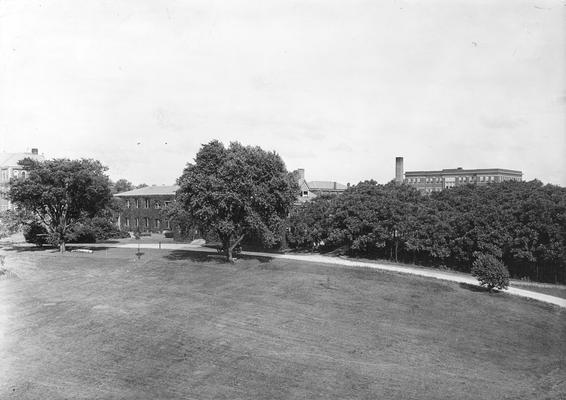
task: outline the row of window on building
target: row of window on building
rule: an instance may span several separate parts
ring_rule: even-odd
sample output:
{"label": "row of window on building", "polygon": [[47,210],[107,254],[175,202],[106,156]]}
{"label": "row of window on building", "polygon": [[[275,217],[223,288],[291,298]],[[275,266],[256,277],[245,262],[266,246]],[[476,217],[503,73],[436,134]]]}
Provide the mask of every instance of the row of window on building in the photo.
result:
{"label": "row of window on building", "polygon": [[[472,182],[495,182],[497,177],[493,176],[481,176],[477,177],[467,176],[461,177],[455,177],[455,182],[463,183]],[[418,178],[407,178],[406,182],[411,184],[415,183],[439,183],[443,182],[444,178],[440,177],[420,177]],[[505,181],[512,180],[516,181],[520,181],[520,178],[510,177],[500,177],[500,180]]]}
{"label": "row of window on building", "polygon": [[[145,206],[142,208],[151,208],[151,203],[150,199],[143,199],[143,203],[141,199],[136,199],[132,201],[128,199],[126,201],[126,207],[129,208],[141,208],[142,204]],[[162,208],[162,205],[160,201],[154,201],[153,208],[158,209]],[[169,201],[163,201],[163,206],[167,207],[171,202]]]}
{"label": "row of window on building", "polygon": [[10,178],[19,178],[17,177],[24,179],[26,178],[26,171],[13,170],[11,175],[11,177],[8,169],[5,169],[1,171],[0,176],[0,181],[3,182],[9,182]]}
{"label": "row of window on building", "polygon": [[[151,221],[150,218],[146,217],[142,219],[143,223],[143,226],[140,226],[140,218],[134,218],[133,224],[132,226],[132,221],[128,218],[126,217],[124,222],[126,227],[144,228],[148,228],[149,229],[153,227],[149,225]],[[159,219],[155,219],[154,222],[153,228],[160,229],[162,228],[162,221]],[[167,220],[165,222],[165,229],[171,229],[170,222],[171,221]]]}

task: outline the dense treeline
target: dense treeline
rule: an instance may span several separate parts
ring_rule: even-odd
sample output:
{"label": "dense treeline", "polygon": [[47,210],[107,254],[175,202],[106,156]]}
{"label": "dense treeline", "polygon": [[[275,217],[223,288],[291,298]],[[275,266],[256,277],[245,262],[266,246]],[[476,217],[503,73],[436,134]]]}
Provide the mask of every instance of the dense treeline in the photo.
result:
{"label": "dense treeline", "polygon": [[566,188],[543,184],[537,180],[528,182],[507,182],[482,186],[467,185],[424,196],[410,186],[392,184],[380,185],[373,181],[361,182],[335,197],[320,197],[293,210],[287,240],[291,247],[301,249],[340,250],[352,255],[380,258],[440,267],[446,267],[469,272],[475,259],[481,254],[489,254],[502,261],[508,268],[512,277],[551,282],[566,282]]}

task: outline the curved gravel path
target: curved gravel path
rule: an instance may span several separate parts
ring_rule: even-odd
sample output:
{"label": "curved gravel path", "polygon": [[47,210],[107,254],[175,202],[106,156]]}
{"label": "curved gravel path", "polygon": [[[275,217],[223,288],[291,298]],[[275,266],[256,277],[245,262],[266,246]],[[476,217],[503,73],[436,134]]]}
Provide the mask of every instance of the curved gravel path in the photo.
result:
{"label": "curved gravel path", "polygon": [[[286,254],[284,255],[274,255],[267,253],[250,253],[250,255],[262,255],[279,258],[291,259],[300,261],[333,264],[352,267],[363,267],[415,275],[460,283],[463,283],[477,286],[479,282],[475,278],[465,275],[433,270],[402,266],[391,265],[347,259],[336,257],[329,257],[315,254],[303,255]],[[518,288],[510,287],[503,291],[513,295],[534,299],[566,308],[566,299]]]}
{"label": "curved gravel path", "polygon": [[[350,267],[361,267],[377,269],[399,273],[410,274],[442,280],[478,286],[478,280],[468,275],[406,266],[391,265],[375,262],[361,261],[339,257],[331,257],[318,254],[282,254],[244,251],[242,254],[252,256],[262,256],[266,257],[287,259],[305,262],[312,262],[329,264]],[[503,291],[513,295],[529,298],[556,305],[560,307],[566,308],[566,299],[514,287],[510,287]],[[201,244],[182,244],[178,243],[156,244],[141,243],[141,247],[144,248],[197,251],[202,251],[214,253],[217,251],[200,245]],[[138,244],[133,243],[117,245],[115,247],[128,248],[137,248]]]}

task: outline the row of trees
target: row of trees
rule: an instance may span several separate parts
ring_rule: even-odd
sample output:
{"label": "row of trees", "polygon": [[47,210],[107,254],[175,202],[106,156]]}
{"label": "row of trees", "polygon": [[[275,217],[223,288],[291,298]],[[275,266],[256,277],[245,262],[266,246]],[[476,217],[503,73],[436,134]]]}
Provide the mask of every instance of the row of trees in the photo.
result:
{"label": "row of trees", "polygon": [[[298,192],[298,185],[294,176],[288,173],[280,156],[274,152],[267,152],[258,147],[244,146],[238,143],[232,143],[227,147],[216,140],[202,146],[193,163],[188,163],[178,182],[180,186],[176,203],[164,211],[167,218],[174,218],[178,225],[192,231],[196,228],[202,233],[210,235],[220,240],[228,260],[232,260],[232,251],[246,238],[268,247],[278,244],[284,236],[287,217]],[[113,199],[112,194],[133,189],[132,183],[122,179],[113,184],[105,173],[108,169],[95,160],[79,160],[57,159],[40,162],[26,158],[20,163],[27,173],[27,179],[13,179],[10,185],[9,198],[18,208],[18,222],[24,225],[24,233],[31,242],[57,244],[64,253],[66,244],[70,241],[93,241],[112,234],[112,215],[120,211],[120,200]]]}
{"label": "row of trees", "polygon": [[529,182],[508,182],[483,186],[467,185],[424,196],[410,186],[391,183],[381,186],[372,180],[353,186],[337,197],[322,197],[293,210],[290,219],[289,244],[296,249],[311,249],[319,247],[327,251],[339,249],[349,254],[436,266],[446,266],[468,272],[479,255],[490,255],[507,265],[512,276],[540,281],[565,282],[566,274],[566,189],[558,186],[544,185],[537,180]]}
{"label": "row of trees", "polygon": [[[301,206],[293,207],[299,190],[296,177],[287,171],[280,155],[255,147],[232,143],[227,147],[216,140],[202,146],[193,163],[188,163],[178,181],[180,187],[174,207],[167,210],[168,218],[175,218],[179,225],[220,240],[228,260],[232,260],[232,252],[243,240],[268,247],[281,246],[285,240],[292,248],[303,249],[337,250],[348,254],[437,266],[447,266],[469,272],[473,266],[493,260],[508,266],[512,276],[542,281],[566,282],[566,188],[534,182],[508,182],[483,186],[462,186],[425,196],[410,186],[391,183],[384,185],[369,180],[352,186],[339,196],[329,197],[321,196]],[[134,188],[129,182],[122,180],[113,185],[105,173],[107,169],[97,161],[56,159],[42,162],[27,159],[22,162],[29,178],[11,182],[9,197],[19,208],[20,220],[39,229],[64,251],[65,243],[94,231],[104,233],[120,206],[111,194]]]}

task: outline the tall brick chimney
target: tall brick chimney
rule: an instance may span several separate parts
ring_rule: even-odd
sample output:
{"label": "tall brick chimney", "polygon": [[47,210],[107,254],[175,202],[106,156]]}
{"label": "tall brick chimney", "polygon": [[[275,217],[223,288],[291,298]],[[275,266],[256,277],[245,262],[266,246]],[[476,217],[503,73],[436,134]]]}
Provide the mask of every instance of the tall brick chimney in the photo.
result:
{"label": "tall brick chimney", "polygon": [[300,168],[298,169],[297,170],[299,179],[304,179],[305,175],[305,169],[301,168]]}
{"label": "tall brick chimney", "polygon": [[395,162],[395,182],[399,184],[403,183],[404,177],[403,157],[396,157]]}

